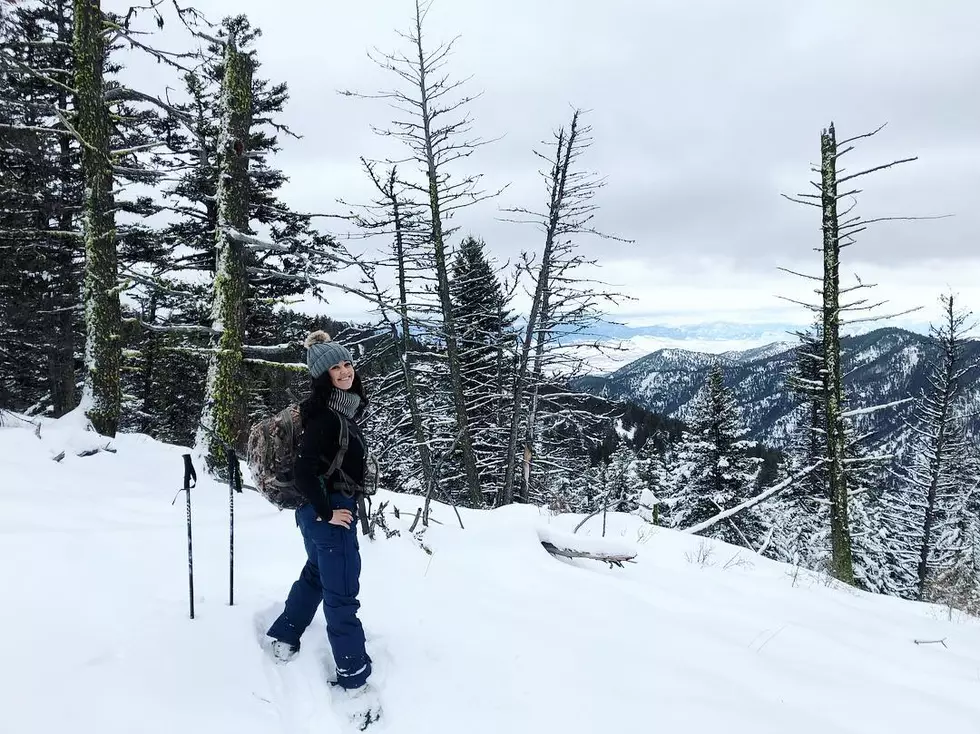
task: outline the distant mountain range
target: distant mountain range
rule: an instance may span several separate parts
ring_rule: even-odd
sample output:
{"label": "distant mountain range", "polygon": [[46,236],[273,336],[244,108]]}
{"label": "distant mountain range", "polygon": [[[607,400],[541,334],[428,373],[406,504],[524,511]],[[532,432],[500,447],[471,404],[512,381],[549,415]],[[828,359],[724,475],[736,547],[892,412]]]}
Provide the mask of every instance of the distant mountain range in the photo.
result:
{"label": "distant mountain range", "polygon": [[785,335],[796,329],[793,325],[781,323],[757,323],[751,324],[716,321],[686,325],[669,325],[657,324],[646,326],[629,326],[605,322],[601,322],[589,331],[598,335],[613,339],[629,339],[635,337],[645,337],[678,340],[694,340],[737,341],[758,339],[763,335]]}
{"label": "distant mountain range", "polygon": [[[608,375],[640,358],[664,349],[678,349],[691,352],[728,355],[760,348],[775,353],[792,348],[801,327],[790,323],[771,322],[761,323],[738,323],[721,321],[678,325],[657,324],[642,326],[628,326],[604,322],[600,322],[588,330],[588,334],[572,334],[566,344],[572,347],[577,343],[601,343],[602,351],[582,347],[578,353],[594,374]],[[848,325],[847,335],[854,336],[868,333],[874,329],[872,324]],[[904,323],[900,325],[913,333],[928,334],[930,325],[923,323]]]}
{"label": "distant mountain range", "polygon": [[[651,411],[682,420],[689,416],[690,404],[714,364],[718,363],[741,408],[743,417],[752,437],[776,448],[785,447],[795,427],[798,400],[787,388],[787,377],[794,367],[795,347],[789,342],[776,342],[751,349],[712,354],[675,348],[661,349],[628,364],[608,375],[585,377],[575,382],[578,389],[611,399],[631,401]],[[845,378],[852,409],[884,404],[919,395],[927,380],[928,371],[938,352],[935,342],[921,334],[898,328],[882,328],[863,334],[844,337],[842,343]],[[902,419],[912,409],[910,403],[859,418],[860,431],[874,431],[878,440],[885,440],[903,427]],[[973,365],[964,377],[966,399],[980,411],[980,341],[967,341],[963,355],[965,364]],[[980,437],[980,419],[980,414],[968,420],[970,432]]]}

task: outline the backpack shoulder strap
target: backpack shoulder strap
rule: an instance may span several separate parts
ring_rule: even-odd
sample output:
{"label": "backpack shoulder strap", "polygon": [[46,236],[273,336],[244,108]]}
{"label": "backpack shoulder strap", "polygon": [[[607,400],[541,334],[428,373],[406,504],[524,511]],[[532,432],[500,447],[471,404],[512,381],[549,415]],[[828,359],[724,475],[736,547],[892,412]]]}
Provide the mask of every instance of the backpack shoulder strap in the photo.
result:
{"label": "backpack shoulder strap", "polygon": [[340,428],[340,437],[338,450],[326,473],[322,476],[325,480],[341,467],[349,444],[349,436],[347,423],[343,416],[336,412],[330,409],[336,416],[338,420]]}

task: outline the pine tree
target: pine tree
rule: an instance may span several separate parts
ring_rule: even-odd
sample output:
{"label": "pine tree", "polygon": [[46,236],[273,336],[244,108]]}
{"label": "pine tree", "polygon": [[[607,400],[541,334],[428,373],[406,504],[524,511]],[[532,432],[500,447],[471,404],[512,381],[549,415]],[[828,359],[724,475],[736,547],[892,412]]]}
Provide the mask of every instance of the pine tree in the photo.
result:
{"label": "pine tree", "polygon": [[963,377],[973,366],[963,361],[963,344],[968,314],[957,310],[952,294],[941,297],[944,320],[940,325],[932,327],[932,335],[939,347],[938,359],[931,368],[927,384],[917,401],[913,419],[908,427],[912,434],[907,463],[902,469],[904,481],[897,491],[884,499],[891,563],[890,589],[908,598],[936,600],[944,593],[944,581],[957,574],[959,585],[971,563],[977,519],[970,506],[972,489],[978,472],[976,453],[965,436],[962,411]]}
{"label": "pine tree", "polygon": [[[800,340],[791,373],[787,377],[787,388],[797,396],[796,427],[791,438],[788,471],[793,472],[816,465],[814,471],[790,485],[765,511],[773,527],[773,540],[769,554],[778,560],[818,571],[831,571],[833,558],[831,537],[829,476],[825,468],[827,451],[825,424],[822,321],[817,321],[812,328],[796,334]],[[844,448],[844,474],[848,485],[849,529],[854,584],[866,590],[880,592],[885,586],[885,556],[881,533],[881,485],[874,460],[862,443],[862,438],[855,429],[854,418],[846,415],[847,394],[846,385],[842,393],[842,437]]]}
{"label": "pine tree", "polygon": [[[812,569],[823,561],[825,553],[823,539],[829,526],[829,495],[827,474],[821,464],[816,470],[795,482],[776,498],[766,510],[775,531],[770,554],[779,560]],[[790,373],[786,377],[787,389],[796,397],[798,404],[794,412],[795,421],[788,452],[790,458],[789,471],[793,472],[821,463],[826,454],[824,423],[821,322],[817,321],[812,328],[796,333],[799,341]]]}
{"label": "pine tree", "polygon": [[12,7],[0,32],[0,168],[0,254],[4,259],[0,280],[0,403],[22,410],[50,411],[57,418],[77,405],[75,362],[79,350],[82,243],[77,221],[82,192],[78,145],[63,121],[71,117],[74,98],[71,91],[73,61],[71,4],[68,0],[53,0]]}
{"label": "pine tree", "polygon": [[656,525],[665,525],[663,514],[664,508],[662,499],[668,483],[667,462],[667,448],[658,446],[660,442],[653,436],[648,436],[639,449],[636,472],[639,492],[637,502],[637,513],[646,520]]}
{"label": "pine tree", "polygon": [[[761,460],[748,457],[746,451],[753,443],[742,438],[747,431],[741,424],[739,409],[724,381],[721,367],[716,365],[707,376],[705,383],[693,402],[690,426],[677,449],[677,466],[674,479],[676,488],[672,500],[671,521],[674,527],[682,528],[697,524],[750,498],[754,493],[755,480]],[[726,542],[758,550],[765,535],[762,519],[756,508],[750,508],[727,520],[710,527],[705,534]]]}
{"label": "pine tree", "polygon": [[[116,274],[147,258],[155,246],[151,229],[135,221],[116,223],[116,216],[149,217],[159,211],[150,195],[126,199],[126,183],[154,184],[160,177],[157,133],[164,127],[160,109],[169,115],[173,108],[161,100],[124,86],[115,75],[120,69],[116,53],[127,44],[176,68],[175,56],[152,49],[142,33],[129,28],[133,13],[123,18],[102,11],[98,3],[71,3],[64,0],[47,0],[15,7],[6,29],[17,27],[0,58],[0,68],[17,78],[2,104],[33,116],[29,131],[50,141],[36,148],[31,175],[6,190],[29,196],[37,215],[26,230],[21,220],[16,230],[31,243],[31,266],[23,269],[44,285],[33,289],[26,281],[20,296],[37,314],[18,331],[31,350],[17,372],[31,372],[29,383],[39,390],[38,408],[59,415],[77,405],[75,371],[79,365],[85,372],[86,406],[100,430],[113,433],[120,421],[120,348],[126,344],[125,325],[119,322],[119,294],[130,286],[129,278],[119,283]],[[76,360],[82,342],[76,336],[87,332],[84,360]],[[47,376],[38,380],[46,357]],[[4,206],[4,213],[28,211]],[[89,254],[84,253],[83,237],[88,237]],[[31,52],[17,58],[17,48]]]}
{"label": "pine tree", "polygon": [[[313,228],[314,214],[296,213],[277,196],[287,177],[270,162],[280,146],[279,135],[294,134],[277,120],[288,98],[287,87],[255,76],[260,65],[250,46],[259,33],[244,16],[234,16],[209,37],[199,66],[182,74],[187,98],[167,104],[170,114],[161,123],[159,136],[172,162],[169,175],[159,185],[161,196],[152,206],[166,215],[166,225],[146,240],[145,249],[127,263],[123,275],[135,285],[126,295],[139,305],[128,320],[127,365],[128,425],[158,436],[180,436],[179,443],[211,444],[212,435],[201,429],[207,367],[214,353],[239,364],[233,369],[236,394],[221,402],[231,410],[229,434],[216,433],[226,441],[238,444],[250,419],[262,411],[283,406],[267,402],[283,395],[280,387],[296,383],[294,366],[302,360],[301,335],[290,330],[291,315],[278,313],[283,303],[296,294],[324,295],[322,273],[335,268],[334,241]],[[251,117],[238,144],[224,136],[227,119],[223,119],[227,40],[233,37],[239,53],[252,72],[245,86],[251,95]],[[228,330],[212,329],[214,298],[211,282],[215,281],[221,251],[244,287],[219,289],[222,296],[241,289],[244,299],[235,306],[226,298],[222,309],[232,314]],[[238,227],[222,221],[219,193],[222,165],[247,162],[238,193],[245,189]],[[216,351],[219,330],[224,336],[240,332],[238,349]],[[174,372],[196,376],[201,382],[173,380]],[[293,339],[282,340],[276,334],[293,333]]]}
{"label": "pine tree", "polygon": [[632,447],[629,441],[624,440],[611,456],[608,465],[607,472],[609,497],[611,501],[609,507],[610,511],[625,513],[635,512],[639,507],[640,497],[644,487],[641,477],[641,462],[637,453]]}
{"label": "pine tree", "polygon": [[505,411],[508,406],[505,397],[512,380],[510,371],[513,361],[511,346],[514,342],[511,331],[515,318],[510,312],[507,297],[486,256],[484,241],[468,236],[461,242],[453,265],[450,287],[459,339],[459,356],[466,407],[481,484],[485,486],[497,486],[502,483],[506,444]]}

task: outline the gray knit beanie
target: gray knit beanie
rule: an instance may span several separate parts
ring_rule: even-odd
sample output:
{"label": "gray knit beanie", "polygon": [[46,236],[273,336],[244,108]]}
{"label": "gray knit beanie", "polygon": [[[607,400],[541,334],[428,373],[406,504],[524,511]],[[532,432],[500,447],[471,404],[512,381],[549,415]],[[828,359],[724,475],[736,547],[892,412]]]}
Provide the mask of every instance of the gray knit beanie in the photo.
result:
{"label": "gray knit beanie", "polygon": [[323,331],[315,331],[308,335],[303,345],[307,348],[307,364],[311,374],[314,379],[319,377],[328,371],[334,365],[347,361],[354,362],[349,350],[341,344],[332,341],[330,335]]}

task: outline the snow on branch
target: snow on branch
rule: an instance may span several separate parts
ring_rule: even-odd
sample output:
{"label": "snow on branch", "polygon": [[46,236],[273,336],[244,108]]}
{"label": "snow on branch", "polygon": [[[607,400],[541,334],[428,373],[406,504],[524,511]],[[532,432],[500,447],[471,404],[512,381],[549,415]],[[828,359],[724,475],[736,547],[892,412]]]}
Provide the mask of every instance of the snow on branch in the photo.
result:
{"label": "snow on branch", "polygon": [[779,296],[775,296],[778,298],[803,307],[814,312],[821,312],[823,309],[822,305],[811,304],[788,297],[784,296]]}
{"label": "snow on branch", "polygon": [[70,238],[80,238],[84,236],[84,232],[80,230],[76,231],[46,230],[40,229],[21,229],[17,230],[0,230],[0,236],[9,237],[12,239],[19,239],[27,237],[47,237]]}
{"label": "snow on branch", "polygon": [[221,332],[206,326],[192,325],[172,325],[162,326],[149,324],[139,319],[122,319],[126,323],[137,323],[143,328],[149,331],[161,333],[201,333],[213,336],[220,336]]}
{"label": "snow on branch", "polygon": [[[184,297],[196,298],[197,295],[189,291],[185,291],[172,288],[160,281],[155,280],[151,278],[142,276],[125,269],[121,267],[120,274],[127,280],[131,280],[161,292]],[[120,285],[125,285],[128,289],[128,283],[124,282]]]}
{"label": "snow on branch", "polygon": [[821,204],[814,202],[792,197],[786,194],[781,194],[782,197],[794,203],[805,204],[803,205],[812,206],[817,208],[821,208]]}
{"label": "snow on branch", "polygon": [[305,372],[308,370],[308,366],[303,363],[286,363],[278,362],[257,358],[245,358],[243,362],[250,364],[273,367],[292,371]]}
{"label": "snow on branch", "polygon": [[0,123],[0,130],[11,130],[33,132],[41,134],[46,134],[60,136],[73,134],[68,131],[59,129],[25,125],[15,125],[3,123]]}
{"label": "snow on branch", "polygon": [[6,67],[8,68],[12,67],[38,79],[46,83],[59,88],[73,95],[77,95],[77,90],[32,67],[28,64],[20,61],[9,54],[5,53],[0,53],[0,68]]}
{"label": "snow on branch", "polygon": [[150,103],[159,107],[189,126],[193,125],[195,121],[192,115],[184,111],[180,110],[158,98],[148,94],[124,87],[118,87],[113,89],[107,90],[104,96],[107,102],[116,101],[141,101]]}
{"label": "snow on branch", "polygon": [[852,318],[840,318],[841,325],[880,321],[884,320],[891,319],[921,310],[922,310],[922,306],[917,306],[902,312],[877,316],[872,316],[850,319]]}
{"label": "snow on branch", "polygon": [[264,268],[250,267],[246,270],[252,274],[262,276],[273,279],[305,282],[311,285],[317,284],[330,286],[351,294],[360,296],[371,301],[375,300],[374,296],[359,289],[323,279],[301,274],[294,274],[282,273]]}
{"label": "snow on branch", "polygon": [[65,114],[59,108],[54,108],[54,112],[60,121],[73,137],[75,137],[79,142],[81,144],[90,150],[97,153],[98,152],[91,144],[86,141],[78,131],[68,120]]}
{"label": "snow on branch", "polygon": [[876,454],[878,455],[873,455],[855,458],[843,459],[842,463],[846,465],[868,463],[878,461],[889,461],[895,458],[896,454]]}
{"label": "snow on branch", "polygon": [[742,511],[750,508],[774,496],[799,480],[807,476],[819,468],[825,462],[821,461],[803,469],[752,498],[740,504],[691,527],[682,529],[683,533],[696,534],[720,522],[729,518]]}
{"label": "snow on branch", "polygon": [[299,343],[285,343],[272,346],[265,346],[243,345],[242,348],[243,352],[268,355],[286,353],[299,346]]}
{"label": "snow on branch", "polygon": [[886,169],[899,164],[916,161],[918,156],[898,160],[885,164],[881,165],[853,174],[836,179],[838,186],[842,183],[875,172]]}
{"label": "snow on branch", "polygon": [[[868,133],[864,133],[838,142],[838,148],[848,145],[855,141],[872,137],[878,133],[886,127],[888,123],[884,123],[874,130]],[[838,152],[836,157],[839,158],[853,148],[849,148],[846,150]]]}
{"label": "snow on branch", "polygon": [[265,241],[259,238],[241,232],[231,227],[225,227],[223,230],[227,236],[236,241],[247,245],[250,250],[258,252],[264,251],[289,252],[293,252],[295,248],[290,246],[281,245],[276,243]]}
{"label": "snow on branch", "polygon": [[166,141],[156,141],[154,142],[148,143],[127,148],[113,150],[109,153],[113,156],[119,157],[146,150],[148,150],[169,144]]}
{"label": "snow on branch", "polygon": [[[888,221],[925,221],[949,218],[954,215],[927,215],[925,216],[901,216],[879,217],[865,220],[865,219],[856,218],[853,223],[843,224],[838,228],[841,236],[850,236],[864,229],[866,225],[876,223]],[[862,228],[852,232],[847,231],[857,227]]]}
{"label": "snow on branch", "polygon": [[841,413],[841,417],[844,418],[870,414],[885,409],[892,408],[914,400],[914,398],[906,398],[900,400],[885,404],[863,408],[861,408],[845,411]]}
{"label": "snow on branch", "polygon": [[801,277],[817,281],[822,282],[823,278],[802,273],[797,272],[783,267],[777,267],[777,269]]}

